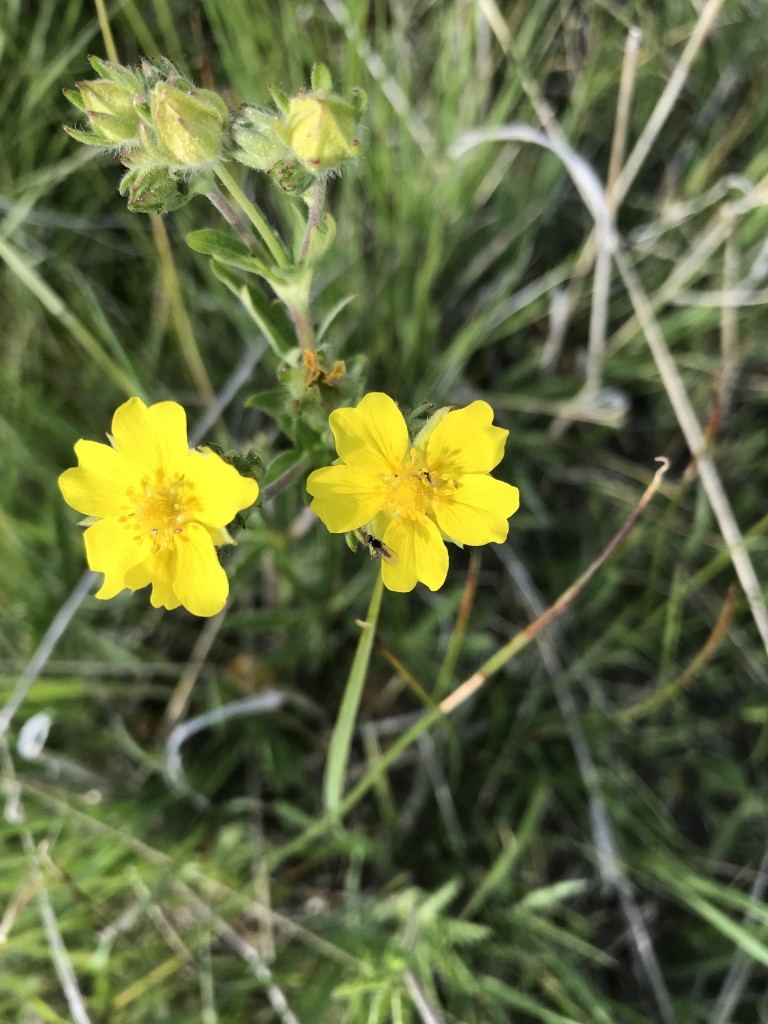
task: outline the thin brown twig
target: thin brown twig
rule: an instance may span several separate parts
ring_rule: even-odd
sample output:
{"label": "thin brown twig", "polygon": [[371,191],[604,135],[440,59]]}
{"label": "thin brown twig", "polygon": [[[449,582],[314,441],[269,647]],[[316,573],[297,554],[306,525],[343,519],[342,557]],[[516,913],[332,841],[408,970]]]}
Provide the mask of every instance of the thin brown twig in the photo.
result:
{"label": "thin brown twig", "polygon": [[482,687],[489,677],[501,668],[516,654],[533,640],[569,607],[612,555],[631,529],[658,489],[671,464],[666,457],[659,457],[656,461],[661,463],[652,480],[625,522],[590,566],[560,596],[552,605],[512,639],[440,703],[440,708],[446,715],[451,713]]}

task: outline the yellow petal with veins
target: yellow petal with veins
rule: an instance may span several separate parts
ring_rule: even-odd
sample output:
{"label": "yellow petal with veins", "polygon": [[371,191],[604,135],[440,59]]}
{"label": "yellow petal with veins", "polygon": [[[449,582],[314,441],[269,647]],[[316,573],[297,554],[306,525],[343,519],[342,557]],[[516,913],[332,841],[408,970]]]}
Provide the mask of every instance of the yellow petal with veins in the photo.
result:
{"label": "yellow petal with veins", "polygon": [[411,590],[417,580],[423,583],[431,590],[435,591],[443,585],[448,571],[448,551],[436,525],[429,518],[422,524],[396,517],[387,528],[383,540],[385,546],[398,556],[398,564],[393,566],[384,559],[382,563],[383,582],[388,589],[402,592]]}
{"label": "yellow petal with veins", "polygon": [[395,402],[383,393],[373,392],[366,395],[356,407],[335,410],[329,417],[329,422],[334,435],[338,454],[345,464],[369,474],[391,474],[398,469],[408,451],[408,433],[405,421]]}
{"label": "yellow petal with veins", "polygon": [[60,476],[58,483],[67,504],[86,515],[102,517],[110,515],[119,515],[123,513],[129,487],[139,485],[139,475],[134,465],[121,454],[106,444],[81,439],[74,447],[80,466],[64,471]]}
{"label": "yellow petal with veins", "polygon": [[467,474],[459,478],[456,489],[446,490],[444,499],[435,508],[437,523],[445,535],[461,544],[480,545],[503,542],[507,538],[509,526],[507,519],[519,509],[519,492],[517,488],[485,474]]}
{"label": "yellow petal with veins", "polygon": [[91,569],[104,574],[104,583],[95,596],[101,599],[109,599],[127,587],[126,576],[129,571],[144,560],[150,554],[151,542],[148,536],[137,542],[132,532],[114,518],[106,518],[100,520],[85,531],[84,538],[88,563]]}
{"label": "yellow petal with veins", "polygon": [[186,527],[174,547],[174,560],[171,571],[171,584],[175,594],[183,605],[193,614],[206,617],[216,614],[224,608],[229,592],[229,584],[227,576],[219,561],[210,535],[204,526],[191,522]]}
{"label": "yellow petal with veins", "polygon": [[426,449],[426,457],[430,472],[449,478],[457,479],[464,473],[489,473],[502,459],[508,431],[492,425],[494,412],[490,405],[483,401],[475,401],[466,407],[449,412],[436,426],[428,438]]}
{"label": "yellow petal with veins", "polygon": [[230,524],[239,511],[250,507],[258,499],[259,487],[255,480],[241,476],[235,468],[227,463],[208,447],[189,452],[185,474],[185,483],[198,494],[199,508],[195,516],[195,520],[213,528],[223,528]]}
{"label": "yellow petal with veins", "polygon": [[378,478],[370,473],[345,465],[336,465],[319,469],[310,474],[306,484],[307,490],[313,497],[311,508],[331,533],[341,533],[362,527],[372,519],[381,508],[387,490]]}

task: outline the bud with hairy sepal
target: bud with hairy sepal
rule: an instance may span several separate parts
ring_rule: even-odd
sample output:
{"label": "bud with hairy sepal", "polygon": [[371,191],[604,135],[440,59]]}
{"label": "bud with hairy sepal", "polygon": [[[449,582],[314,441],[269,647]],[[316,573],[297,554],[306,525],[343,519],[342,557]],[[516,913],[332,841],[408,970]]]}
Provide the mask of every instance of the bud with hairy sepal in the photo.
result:
{"label": "bud with hairy sepal", "polygon": [[305,168],[312,174],[317,175],[338,169],[344,163],[356,158],[359,152],[359,142],[356,137],[357,119],[353,105],[335,94],[316,93],[297,97],[290,101],[289,110],[284,127],[284,137]]}
{"label": "bud with hairy sepal", "polygon": [[281,119],[274,114],[251,105],[245,105],[240,108],[231,125],[231,134],[235,147],[234,155],[237,160],[247,166],[264,171],[269,171],[279,162],[290,161],[294,155],[280,134]]}
{"label": "bud with hairy sepal", "polygon": [[229,119],[228,109],[221,97],[207,89],[185,89],[161,83],[153,87],[150,99],[152,125],[159,144],[168,154],[167,165],[179,168],[190,168],[213,163],[222,156]]}
{"label": "bud with hairy sepal", "polygon": [[90,131],[64,127],[70,136],[86,144],[103,147],[119,146],[129,148],[138,145],[138,134],[140,119],[140,110],[144,104],[143,84],[139,77],[127,68],[94,58],[90,58],[91,65],[102,77],[98,80],[77,82],[77,93],[72,90],[65,90],[65,95],[88,119]]}
{"label": "bud with hairy sepal", "polygon": [[243,106],[232,123],[232,135],[235,145],[231,155],[240,162],[268,173],[282,190],[300,196],[309,189],[314,179],[337,171],[345,164],[358,156],[360,145],[356,136],[359,121],[367,105],[365,93],[360,89],[354,89],[348,99],[332,92],[333,82],[330,73],[323,64],[315,64],[311,74],[311,91],[303,91],[291,98],[276,86],[270,86],[270,92],[278,111],[277,115],[255,107]]}
{"label": "bud with hairy sepal", "polygon": [[180,208],[190,201],[194,193],[178,171],[169,171],[166,167],[156,166],[140,166],[128,170],[121,181],[119,188],[120,194],[127,197],[128,210],[132,212],[165,214]]}

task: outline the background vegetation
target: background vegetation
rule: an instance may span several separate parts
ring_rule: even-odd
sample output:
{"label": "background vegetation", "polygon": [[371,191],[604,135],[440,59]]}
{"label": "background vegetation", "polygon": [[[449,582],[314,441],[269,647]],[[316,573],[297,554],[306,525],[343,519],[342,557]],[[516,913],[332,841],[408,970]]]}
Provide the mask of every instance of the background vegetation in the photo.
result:
{"label": "background vegetation", "polygon": [[[80,0],[5,0],[1,17],[0,170],[0,693],[12,719],[1,750],[5,805],[0,827],[0,1020],[18,1022],[473,1022],[749,1024],[767,1019],[766,653],[680,422],[685,410],[662,358],[666,349],[707,437],[706,446],[758,574],[766,571],[766,228],[766,7],[756,0],[449,2],[119,0],[108,16],[123,61],[163,52],[229,101],[268,103],[267,84],[295,91],[320,59],[344,88],[360,83],[369,93],[364,158],[330,190],[340,234],[319,276],[314,309],[319,322],[345,300],[328,335],[340,356],[367,354],[367,388],[389,391],[403,406],[487,398],[510,435],[501,475],[522,490],[507,546],[453,554],[443,590],[385,597],[347,784],[376,780],[339,826],[324,828],[319,779],[376,568],[307,518],[301,483],[265,507],[229,562],[234,600],[215,621],[150,610],[145,592],[102,604],[89,596],[80,534],[55,485],[78,437],[102,438],[115,408],[130,393],[182,402],[209,440],[254,445],[273,458],[283,444],[271,420],[242,406],[248,393],[272,386],[277,363],[241,309],[183,237],[218,220],[203,197],[161,222],[125,211],[116,161],[71,142],[60,125],[76,121],[60,90],[91,74],[85,54],[106,52],[93,6]],[[629,538],[569,612],[454,715],[377,773],[380,758],[425,703],[448,692],[552,601],[592,561],[624,520],[653,472],[656,455],[672,459],[671,474]],[[460,157],[452,147],[465,131],[515,122],[548,131],[612,183],[622,253],[594,276],[592,217],[560,157],[536,145],[487,143]],[[183,744],[184,775],[169,769],[166,744],[173,727],[235,701],[274,693],[279,706],[207,725]],[[255,173],[246,179],[279,224],[279,199]],[[44,747],[22,726],[41,711],[52,721]],[[212,392],[224,396],[224,413],[204,420]],[[34,655],[52,622],[58,643]],[[643,159],[629,156],[644,133],[650,144]],[[601,310],[607,315],[605,354],[599,356]]]}

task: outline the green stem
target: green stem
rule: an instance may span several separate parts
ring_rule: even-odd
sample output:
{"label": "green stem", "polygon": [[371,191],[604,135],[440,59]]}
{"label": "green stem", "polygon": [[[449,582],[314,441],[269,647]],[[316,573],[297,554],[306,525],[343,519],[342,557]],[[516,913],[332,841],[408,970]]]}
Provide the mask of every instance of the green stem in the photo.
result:
{"label": "green stem", "polygon": [[262,504],[272,500],[286,489],[300,476],[305,472],[309,461],[307,456],[302,456],[294,465],[289,468],[280,476],[269,484],[264,487],[261,493]]}
{"label": "green stem", "polygon": [[254,238],[247,224],[242,217],[231,205],[215,185],[205,194],[210,202],[232,227],[233,227],[250,251],[254,249]]}
{"label": "green stem", "polygon": [[383,591],[383,577],[379,570],[370,603],[347,680],[343,698],[331,740],[323,783],[324,807],[327,814],[332,814],[340,807],[353,733],[372,651]]}
{"label": "green stem", "polygon": [[310,351],[314,352],[316,349],[316,339],[313,321],[309,309],[305,309],[289,307],[289,311],[291,315],[296,333],[297,339],[302,352]]}
{"label": "green stem", "polygon": [[[326,795],[326,816],[312,823],[303,833],[268,855],[269,867],[274,869],[286,859],[304,850],[308,843],[325,834],[344,817],[375,784],[378,780],[418,738],[462,704],[481,688],[490,676],[505,665],[568,608],[613,553],[632,527],[659,487],[669,464],[668,459],[658,459],[662,464],[630,515],[608,544],[588,568],[560,597],[526,628],[520,632],[438,705],[429,709],[408,729],[388,747],[381,757],[346,796],[330,807]],[[334,733],[332,745],[337,741]]]}
{"label": "green stem", "polygon": [[311,189],[312,198],[309,209],[307,223],[299,254],[298,263],[305,262],[311,239],[312,232],[320,223],[322,219],[326,193],[326,185],[323,179],[314,184]]}
{"label": "green stem", "polygon": [[222,182],[255,229],[263,241],[278,266],[286,266],[288,261],[282,245],[259,210],[246,196],[240,188],[236,181],[223,164],[219,164],[216,168],[215,172],[218,178]]}

